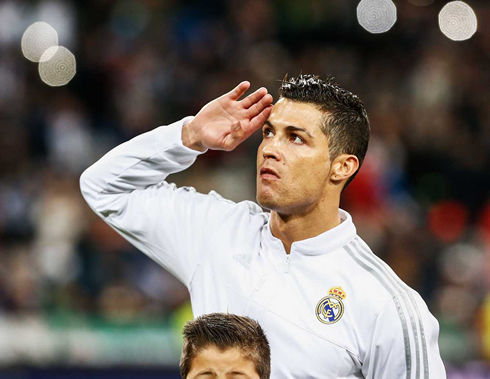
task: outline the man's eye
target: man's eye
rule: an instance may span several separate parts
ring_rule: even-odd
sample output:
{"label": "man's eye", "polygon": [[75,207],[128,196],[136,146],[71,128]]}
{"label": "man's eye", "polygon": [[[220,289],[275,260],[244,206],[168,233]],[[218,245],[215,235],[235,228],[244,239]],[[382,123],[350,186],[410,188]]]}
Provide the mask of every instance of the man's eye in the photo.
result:
{"label": "man's eye", "polygon": [[271,134],[272,132],[273,131],[269,128],[265,128],[267,129],[264,129],[263,134],[265,137],[268,137],[270,132]]}
{"label": "man's eye", "polygon": [[300,144],[304,143],[304,140],[299,136],[295,134],[292,134],[291,136],[293,139],[294,143]]}

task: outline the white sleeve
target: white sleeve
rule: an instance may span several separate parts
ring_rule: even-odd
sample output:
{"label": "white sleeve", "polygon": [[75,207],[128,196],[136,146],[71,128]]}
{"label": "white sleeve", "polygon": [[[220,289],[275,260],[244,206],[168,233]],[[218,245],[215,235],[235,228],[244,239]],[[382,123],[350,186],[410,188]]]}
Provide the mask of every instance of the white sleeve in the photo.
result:
{"label": "white sleeve", "polygon": [[202,153],[186,147],[182,143],[181,135],[184,122],[190,121],[190,117],[167,126],[162,126],[134,138],[114,148],[84,172],[80,179],[81,192],[89,205],[101,218],[132,244],[169,271],[187,286],[197,266],[204,246],[205,238],[210,238],[213,226],[228,215],[225,214],[236,204],[230,201],[219,199],[215,196],[200,194],[190,187],[179,188],[164,181],[169,174],[182,171],[192,165],[198,155]]}
{"label": "white sleeve", "polygon": [[416,294],[411,296],[418,308],[413,308],[412,318],[401,304],[394,299],[387,303],[376,319],[371,345],[363,363],[362,371],[366,379],[445,379],[446,375],[444,366],[439,352],[438,343],[439,326],[437,321],[430,313],[424,301]]}

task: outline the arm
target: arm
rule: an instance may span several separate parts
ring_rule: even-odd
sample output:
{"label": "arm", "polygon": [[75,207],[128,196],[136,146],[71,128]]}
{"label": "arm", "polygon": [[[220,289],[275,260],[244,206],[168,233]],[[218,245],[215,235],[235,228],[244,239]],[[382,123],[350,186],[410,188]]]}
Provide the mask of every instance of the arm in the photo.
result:
{"label": "arm", "polygon": [[82,194],[91,208],[122,236],[155,261],[166,268],[184,283],[188,283],[197,265],[205,238],[209,237],[213,225],[223,220],[234,204],[214,196],[200,194],[191,188],[179,188],[164,181],[168,175],[188,168],[198,156],[210,148],[215,149],[232,150],[263,124],[270,113],[270,103],[272,99],[263,88],[243,100],[237,101],[250,85],[246,81],[230,92],[206,105],[197,115],[143,134],[113,149],[83,173],[80,180]]}
{"label": "arm", "polygon": [[[416,325],[416,334],[414,332],[409,315],[403,305],[397,304],[394,299],[387,303],[376,319],[370,350],[365,358],[362,371],[365,377],[371,379],[392,379],[396,378],[403,379],[421,378],[419,379],[446,379],[445,369],[439,352],[438,343],[439,326],[437,321],[430,313],[424,301],[416,294],[410,294],[418,308],[418,312],[413,307],[413,314]],[[406,318],[406,326],[405,333],[399,314],[402,305],[402,312]]]}

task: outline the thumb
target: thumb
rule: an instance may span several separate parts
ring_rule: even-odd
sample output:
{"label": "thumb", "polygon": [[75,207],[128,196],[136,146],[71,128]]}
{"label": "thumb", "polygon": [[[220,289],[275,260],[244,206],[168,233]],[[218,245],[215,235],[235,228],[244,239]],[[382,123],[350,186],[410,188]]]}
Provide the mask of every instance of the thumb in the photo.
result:
{"label": "thumb", "polygon": [[230,133],[226,142],[226,144],[225,148],[228,150],[232,150],[242,141],[244,132],[239,121],[237,120],[232,123]]}

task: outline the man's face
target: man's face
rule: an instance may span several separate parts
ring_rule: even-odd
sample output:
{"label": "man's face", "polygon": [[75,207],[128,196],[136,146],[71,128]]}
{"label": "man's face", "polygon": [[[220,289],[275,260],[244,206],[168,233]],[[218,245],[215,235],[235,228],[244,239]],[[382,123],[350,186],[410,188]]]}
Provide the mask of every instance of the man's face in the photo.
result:
{"label": "man's face", "polygon": [[210,346],[201,350],[192,361],[191,368],[187,376],[188,379],[209,379],[213,378],[218,379],[260,379],[253,362],[244,358],[242,352],[237,348],[230,348],[223,351],[219,350],[216,346]]}
{"label": "man's face", "polygon": [[[274,106],[271,115],[262,129],[263,133],[263,140],[258,149],[257,162],[257,201],[264,208],[288,215],[293,214],[300,214],[315,206],[322,200],[328,179],[330,168],[327,138],[320,128],[323,113],[313,105],[294,101],[282,97]],[[279,177],[271,175],[261,175],[261,169],[269,168],[275,171]],[[299,127],[305,131],[294,130]]]}

